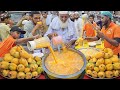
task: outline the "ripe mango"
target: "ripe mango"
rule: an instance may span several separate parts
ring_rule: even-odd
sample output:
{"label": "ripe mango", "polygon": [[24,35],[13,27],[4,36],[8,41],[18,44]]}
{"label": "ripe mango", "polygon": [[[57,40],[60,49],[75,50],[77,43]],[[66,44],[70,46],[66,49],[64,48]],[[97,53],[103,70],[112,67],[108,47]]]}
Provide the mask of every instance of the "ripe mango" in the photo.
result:
{"label": "ripe mango", "polygon": [[15,71],[17,69],[17,65],[15,63],[11,63],[9,64],[9,68],[11,71]]}
{"label": "ripe mango", "polygon": [[28,72],[27,72],[25,76],[26,79],[31,79],[32,77],[32,73]]}
{"label": "ripe mango", "polygon": [[20,51],[20,56],[27,59],[30,58],[30,55],[28,54],[29,53],[23,50]]}
{"label": "ripe mango", "polygon": [[97,78],[98,76],[96,71],[92,71],[92,77]]}
{"label": "ripe mango", "polygon": [[112,64],[112,60],[110,59],[105,59],[105,65],[110,64]]}
{"label": "ripe mango", "polygon": [[101,52],[96,53],[95,56],[96,59],[103,58],[105,54],[102,50]]}
{"label": "ripe mango", "polygon": [[8,76],[9,70],[4,70],[3,69],[2,74],[4,77]]}
{"label": "ripe mango", "polygon": [[92,63],[88,63],[86,67],[88,71],[89,70],[94,70],[94,64]]}
{"label": "ripe mango", "polygon": [[8,69],[9,67],[9,63],[5,61],[1,61],[3,62],[0,62],[0,69]]}
{"label": "ripe mango", "polygon": [[86,70],[86,74],[91,75],[92,75],[92,71],[90,70]]}
{"label": "ripe mango", "polygon": [[11,56],[4,56],[3,59],[4,61],[11,62],[11,60],[14,58]]}
{"label": "ripe mango", "polygon": [[23,64],[19,64],[17,67],[17,69],[20,73],[21,72],[25,70],[25,66]]}
{"label": "ripe mango", "polygon": [[120,74],[118,70],[113,70],[113,76],[118,77],[119,75]]}
{"label": "ripe mango", "polygon": [[28,63],[26,59],[24,58],[20,58],[19,63],[24,65],[26,68],[28,65]]}
{"label": "ripe mango", "polygon": [[26,73],[30,72],[30,68],[25,68],[24,72]]}
{"label": "ripe mango", "polygon": [[34,57],[34,58],[37,62],[41,60],[41,58],[37,56]]}
{"label": "ripe mango", "polygon": [[113,72],[111,71],[106,71],[105,74],[107,78],[112,78],[113,76]]}
{"label": "ripe mango", "polygon": [[17,76],[17,72],[15,71],[9,71],[8,76],[10,79],[16,79]]}
{"label": "ripe mango", "polygon": [[13,63],[17,65],[19,64],[19,59],[17,58],[13,58],[11,61],[11,63]]}
{"label": "ripe mango", "polygon": [[20,56],[19,52],[15,52],[13,56],[13,57],[18,58],[20,58]]}
{"label": "ripe mango", "polygon": [[23,72],[18,72],[17,77],[19,79],[24,79],[25,77],[25,73]]}
{"label": "ripe mango", "polygon": [[113,63],[115,63],[119,62],[119,60],[118,56],[114,55],[112,55],[114,56],[110,58]]}
{"label": "ripe mango", "polygon": [[110,71],[113,70],[113,65],[111,64],[107,64],[106,66],[106,70]]}
{"label": "ripe mango", "polygon": [[100,64],[99,66],[99,70],[104,72],[106,70],[106,66],[104,64]]}
{"label": "ripe mango", "polygon": [[113,65],[115,70],[116,70],[120,69],[120,63],[114,63]]}
{"label": "ripe mango", "polygon": [[34,71],[33,73],[32,71],[32,77],[34,77],[34,78],[38,76],[38,72]]}
{"label": "ripe mango", "polygon": [[99,72],[99,68],[98,67],[94,67],[94,71]]}
{"label": "ripe mango", "polygon": [[37,70],[38,74],[41,74],[43,72],[43,68],[42,67],[38,67]]}
{"label": "ripe mango", "polygon": [[105,79],[105,72],[100,71],[99,73],[98,71],[98,77],[103,79],[104,77]]}

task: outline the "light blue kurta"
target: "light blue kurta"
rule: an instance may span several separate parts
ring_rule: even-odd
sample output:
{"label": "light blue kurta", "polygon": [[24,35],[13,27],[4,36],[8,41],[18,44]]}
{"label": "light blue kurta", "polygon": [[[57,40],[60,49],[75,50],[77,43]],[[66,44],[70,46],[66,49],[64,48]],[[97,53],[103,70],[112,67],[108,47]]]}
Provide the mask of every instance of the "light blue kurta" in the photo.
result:
{"label": "light blue kurta", "polygon": [[[68,21],[68,27],[63,29],[60,27],[59,18],[57,17],[55,17],[51,23],[49,27],[47,32],[46,32],[44,36],[48,36],[46,35],[56,32],[58,35],[62,36],[63,42],[66,43],[70,42],[72,40],[76,40],[77,38],[75,28],[74,23],[72,23],[72,20],[71,22],[69,18]],[[53,48],[55,48],[55,45],[54,47],[52,43]]]}

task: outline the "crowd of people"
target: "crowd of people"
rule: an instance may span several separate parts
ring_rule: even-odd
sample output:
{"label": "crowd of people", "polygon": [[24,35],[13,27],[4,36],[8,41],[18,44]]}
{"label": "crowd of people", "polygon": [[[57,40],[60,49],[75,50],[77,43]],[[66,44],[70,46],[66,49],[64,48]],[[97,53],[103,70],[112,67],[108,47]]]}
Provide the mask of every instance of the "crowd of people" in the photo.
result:
{"label": "crowd of people", "polygon": [[[114,52],[114,54],[119,54],[120,52],[120,30],[119,21],[116,23],[113,16],[114,16],[111,12],[107,11],[89,11],[91,12],[79,11],[32,11],[28,13],[25,13],[21,19],[15,25],[13,21],[12,21],[8,12],[4,12],[0,13],[0,57],[2,57],[5,53],[9,51],[11,47],[12,47],[15,45],[27,42],[27,41],[32,40],[36,38],[47,36],[51,39],[55,36],[62,36],[62,38],[67,48],[68,47],[74,47],[75,42],[77,39],[85,37],[86,40],[91,41],[97,40],[101,38],[104,39],[104,46],[107,48],[111,48]],[[57,48],[54,46],[53,44],[53,48]],[[8,44],[9,42],[9,46]]]}

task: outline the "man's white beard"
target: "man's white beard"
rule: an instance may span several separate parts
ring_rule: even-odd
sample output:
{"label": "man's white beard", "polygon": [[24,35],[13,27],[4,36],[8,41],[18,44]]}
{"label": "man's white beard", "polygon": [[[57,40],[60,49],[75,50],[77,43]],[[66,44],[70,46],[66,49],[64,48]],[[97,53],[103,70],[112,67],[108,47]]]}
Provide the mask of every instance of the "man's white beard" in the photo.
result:
{"label": "man's white beard", "polygon": [[59,18],[60,27],[63,28],[67,28],[68,26],[68,19],[64,24]]}

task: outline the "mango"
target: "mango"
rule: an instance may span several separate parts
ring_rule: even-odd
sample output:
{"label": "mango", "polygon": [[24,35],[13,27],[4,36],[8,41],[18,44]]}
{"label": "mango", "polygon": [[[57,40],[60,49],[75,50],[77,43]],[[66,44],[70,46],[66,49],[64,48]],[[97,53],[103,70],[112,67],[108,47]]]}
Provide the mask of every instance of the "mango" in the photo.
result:
{"label": "mango", "polygon": [[17,69],[17,65],[15,63],[11,63],[9,64],[9,68],[11,71],[15,71]]}
{"label": "mango", "polygon": [[20,79],[24,79],[25,77],[25,73],[24,72],[20,72],[17,74],[17,78]]}
{"label": "mango", "polygon": [[17,69],[19,72],[23,72],[25,70],[25,66],[23,64],[19,64],[17,67]]}

